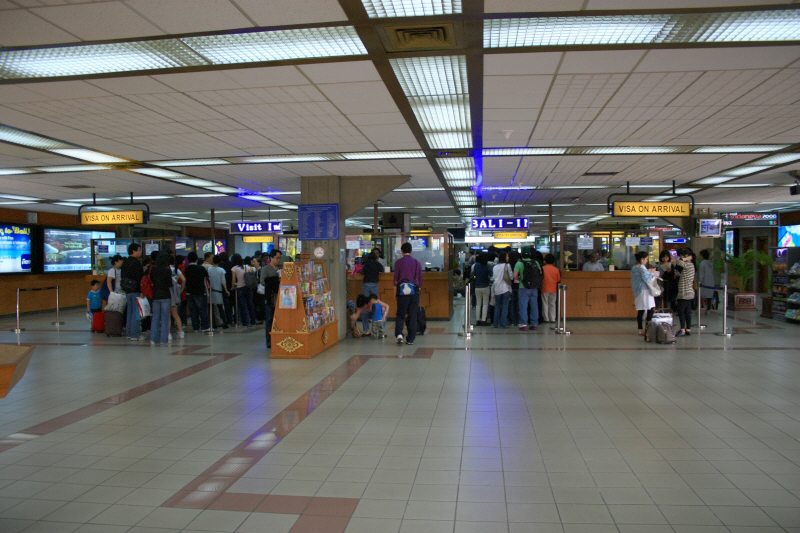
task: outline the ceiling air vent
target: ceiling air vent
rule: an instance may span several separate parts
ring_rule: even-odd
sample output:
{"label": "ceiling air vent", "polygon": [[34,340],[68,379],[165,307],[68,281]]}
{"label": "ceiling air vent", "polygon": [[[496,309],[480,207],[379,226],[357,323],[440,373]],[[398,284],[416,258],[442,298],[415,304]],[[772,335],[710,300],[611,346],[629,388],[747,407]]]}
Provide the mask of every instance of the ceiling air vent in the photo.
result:
{"label": "ceiling air vent", "polygon": [[387,52],[452,49],[463,47],[463,41],[461,28],[458,23],[443,23],[433,25],[391,26],[384,26],[382,36]]}

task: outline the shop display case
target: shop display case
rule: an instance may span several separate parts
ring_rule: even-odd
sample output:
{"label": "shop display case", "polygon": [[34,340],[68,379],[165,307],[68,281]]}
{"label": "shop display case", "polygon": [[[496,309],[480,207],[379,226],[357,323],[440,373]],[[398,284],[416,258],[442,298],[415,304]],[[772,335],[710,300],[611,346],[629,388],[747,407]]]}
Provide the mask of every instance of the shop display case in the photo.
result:
{"label": "shop display case", "polygon": [[796,247],[771,248],[773,262],[772,297],[772,318],[778,320],[796,324],[800,324],[800,248]]}

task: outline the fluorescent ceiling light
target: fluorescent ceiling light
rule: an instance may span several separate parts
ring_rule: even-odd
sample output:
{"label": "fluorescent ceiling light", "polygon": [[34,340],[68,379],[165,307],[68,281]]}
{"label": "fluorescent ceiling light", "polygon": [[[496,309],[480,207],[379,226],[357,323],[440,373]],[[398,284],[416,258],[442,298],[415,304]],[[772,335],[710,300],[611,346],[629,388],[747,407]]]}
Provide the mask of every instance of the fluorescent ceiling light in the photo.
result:
{"label": "fluorescent ceiling light", "polygon": [[[134,195],[134,200],[155,200],[175,198],[171,195],[162,195],[144,196],[140,196]],[[128,200],[130,197],[120,197],[116,199],[123,200]]]}
{"label": "fluorescent ceiling light", "polygon": [[207,159],[193,159],[181,160],[159,161],[148,162],[154,166],[166,167],[191,166],[205,166],[229,164],[231,163],[227,160],[216,158],[211,158]]}
{"label": "fluorescent ceiling light", "polygon": [[15,175],[31,173],[32,171],[31,169],[21,168],[7,168],[5,169],[0,169],[0,176],[5,175]]}
{"label": "fluorescent ceiling light", "polygon": [[752,202],[742,201],[740,202],[698,202],[697,205],[751,205],[756,204],[756,202]]}
{"label": "fluorescent ceiling light", "polygon": [[0,205],[26,205],[35,204],[38,202],[26,201],[0,201]]}
{"label": "fluorescent ceiling light", "polygon": [[332,157],[325,155],[305,154],[307,155],[283,155],[261,156],[251,156],[236,158],[232,158],[231,161],[237,163],[276,163],[299,162],[304,162],[325,161],[333,159]]}
{"label": "fluorescent ceiling light", "polygon": [[180,173],[169,170],[157,168],[137,168],[135,169],[129,169],[133,172],[149,176],[161,178],[183,178],[188,177],[184,174]]}
{"label": "fluorescent ceiling light", "polygon": [[211,190],[218,192],[230,194],[237,194],[241,192],[238,188],[231,187],[225,186],[216,186],[214,187],[205,187],[206,189]]}
{"label": "fluorescent ceiling light", "polygon": [[513,191],[517,190],[521,191],[534,190],[538,187],[535,186],[484,186],[482,190],[509,190]]}
{"label": "fluorescent ceiling light", "polygon": [[10,200],[33,201],[40,201],[43,199],[24,196],[13,195],[9,194],[0,194],[0,198],[8,199]]}
{"label": "fluorescent ceiling light", "polygon": [[431,147],[435,149],[458,148],[472,148],[472,136],[471,132],[450,132],[448,133],[424,133],[426,140]]}
{"label": "fluorescent ceiling light", "polygon": [[768,166],[745,166],[724,171],[727,174],[733,176],[741,176],[762,171],[771,167]]}
{"label": "fluorescent ceiling light", "polygon": [[260,201],[266,198],[262,195],[243,194],[238,197],[246,199],[250,200],[259,201]]}
{"label": "fluorescent ceiling light", "polygon": [[640,154],[671,153],[677,151],[677,148],[671,147],[593,147],[589,148],[576,148],[587,154]]}
{"label": "fluorescent ceiling light", "polygon": [[673,195],[660,195],[644,199],[643,201],[648,202],[654,202],[661,201],[672,198],[675,196]]}
{"label": "fluorescent ceiling light", "polygon": [[[71,145],[62,142],[6,126],[0,125],[0,141],[12,143],[34,148],[50,150],[60,148],[67,148]],[[2,53],[0,53],[0,77],[2,77],[2,73],[4,69],[2,65]]]}
{"label": "fluorescent ceiling light", "polygon": [[[772,184],[747,183],[730,183],[728,184],[721,184],[716,186],[719,188],[748,188],[769,187],[774,185]],[[785,186],[790,186],[793,184],[788,184]]]}
{"label": "fluorescent ceiling light", "polygon": [[66,165],[48,166],[32,167],[36,170],[43,172],[51,173],[68,172],[87,171],[106,170],[110,170],[110,167],[101,165],[89,164],[78,164],[74,165]]}
{"label": "fluorescent ceiling light", "polygon": [[426,154],[422,151],[418,151],[410,150],[408,151],[399,151],[355,152],[340,153],[341,156],[348,160],[384,159],[395,159],[418,158],[424,158]]}
{"label": "fluorescent ceiling light", "polygon": [[726,182],[735,178],[731,177],[706,177],[708,178],[703,178],[699,180],[692,182],[692,185],[712,185]]}
{"label": "fluorescent ceiling light", "polygon": [[692,153],[752,153],[776,151],[787,147],[790,145],[731,145],[727,146],[707,146],[694,149]]}
{"label": "fluorescent ceiling light", "polygon": [[94,151],[93,150],[74,148],[64,148],[60,149],[52,149],[49,151],[62,155],[95,163],[129,163],[129,160]]}
{"label": "fluorescent ceiling light", "polygon": [[674,192],[677,194],[689,194],[691,193],[700,190],[697,188],[676,188]]}
{"label": "fluorescent ceiling light", "polygon": [[54,202],[55,205],[58,205],[72,207],[80,207],[81,205],[79,204],[67,202]]}
{"label": "fluorescent ceiling light", "polygon": [[538,189],[560,190],[561,189],[604,189],[617,188],[617,186],[599,185],[570,185],[568,186],[539,186]]}
{"label": "fluorescent ceiling light", "polygon": [[753,162],[759,165],[783,165],[800,160],[800,153],[783,153],[781,154],[777,154],[759,159]]}
{"label": "fluorescent ceiling light", "polygon": [[427,192],[442,191],[446,190],[442,187],[430,187],[426,188],[409,188],[395,189],[391,192]]}
{"label": "fluorescent ceiling light", "polygon": [[430,16],[435,15],[458,14],[462,12],[462,0],[362,0],[365,10],[370,18],[410,17],[417,16]]}
{"label": "fluorescent ceiling light", "polygon": [[186,185],[204,187],[217,185],[214,182],[196,178],[187,178],[185,179],[178,179],[172,180]]}
{"label": "fluorescent ceiling light", "polygon": [[452,157],[448,158],[437,158],[436,160],[442,170],[471,170],[474,172],[475,167],[474,164],[474,159],[470,157]]}
{"label": "fluorescent ceiling light", "polygon": [[203,198],[224,197],[228,195],[223,194],[214,194],[208,193],[210,194],[195,194],[177,195],[177,197],[182,198]]}
{"label": "fluorescent ceiling light", "polygon": [[111,198],[80,198],[76,199],[71,199],[71,201],[78,202],[99,202],[110,201],[113,199]]}
{"label": "fluorescent ceiling light", "polygon": [[484,46],[488,48],[579,45],[636,44],[663,43],[785,41],[800,40],[800,27],[797,23],[800,11],[796,9],[776,10],[670,14],[631,14],[584,16],[566,16],[496,19],[486,20],[484,24]]}
{"label": "fluorescent ceiling light", "polygon": [[568,149],[564,147],[552,147],[550,148],[491,148],[482,150],[482,154],[485,156],[514,156],[537,155],[557,155],[564,154]]}

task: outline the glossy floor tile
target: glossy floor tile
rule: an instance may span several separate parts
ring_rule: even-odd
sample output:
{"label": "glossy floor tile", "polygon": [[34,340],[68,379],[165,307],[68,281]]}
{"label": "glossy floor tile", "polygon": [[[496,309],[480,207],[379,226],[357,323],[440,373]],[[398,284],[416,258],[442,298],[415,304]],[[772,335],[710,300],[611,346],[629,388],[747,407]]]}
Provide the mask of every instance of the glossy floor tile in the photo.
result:
{"label": "glossy floor tile", "polygon": [[569,321],[570,336],[556,335],[547,325],[530,332],[478,327],[470,340],[457,336],[463,305],[457,305],[454,321],[434,323],[412,346],[398,346],[391,340],[347,339],[313,360],[269,360],[262,328],[230,329],[213,337],[196,334],[160,347],[89,333],[81,312],[65,312],[66,325],[56,332],[45,315],[24,317],[25,333],[12,334],[10,321],[1,321],[0,342],[37,345],[25,378],[0,403],[0,531],[194,532],[531,532],[743,532],[800,531],[800,346],[797,328],[741,312],[730,318],[736,334],[730,338],[712,335],[722,327],[719,315],[702,316],[707,328],[670,345],[644,344],[628,320]]}

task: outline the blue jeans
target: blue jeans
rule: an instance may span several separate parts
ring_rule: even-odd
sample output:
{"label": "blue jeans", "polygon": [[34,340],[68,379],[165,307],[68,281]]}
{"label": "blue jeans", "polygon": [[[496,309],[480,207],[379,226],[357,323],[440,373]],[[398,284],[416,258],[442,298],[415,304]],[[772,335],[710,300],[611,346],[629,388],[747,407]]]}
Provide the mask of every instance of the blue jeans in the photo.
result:
{"label": "blue jeans", "polygon": [[499,295],[495,295],[494,318],[494,327],[500,327],[504,328],[507,327],[508,309],[511,295],[510,291]]}
{"label": "blue jeans", "polygon": [[194,330],[202,330],[209,329],[209,313],[208,303],[206,295],[194,295],[188,294],[187,298],[189,305],[192,323]]}
{"label": "blue jeans", "polygon": [[154,299],[152,302],[152,317],[150,335],[151,342],[166,344],[168,340],[170,325],[170,314],[171,299]]}
{"label": "blue jeans", "polygon": [[379,290],[378,283],[370,283],[364,282],[362,286],[362,294],[368,298],[371,294],[379,295]]}
{"label": "blue jeans", "polygon": [[128,338],[138,339],[141,334],[141,326],[138,309],[137,299],[140,295],[139,291],[132,293],[126,293],[126,330]]}
{"label": "blue jeans", "polygon": [[[520,326],[527,325],[531,327],[537,327],[539,320],[538,293],[538,289],[527,289],[523,287],[519,287],[519,306]],[[529,307],[530,309],[530,316],[529,313]]]}
{"label": "blue jeans", "polygon": [[274,315],[275,307],[271,305],[267,302],[264,307],[265,309],[265,319],[266,341],[267,348],[271,347],[271,333],[273,319]]}
{"label": "blue jeans", "polygon": [[239,316],[240,324],[244,326],[254,325],[256,321],[253,299],[253,295],[251,289],[245,286],[245,287],[236,288],[238,297]]}

